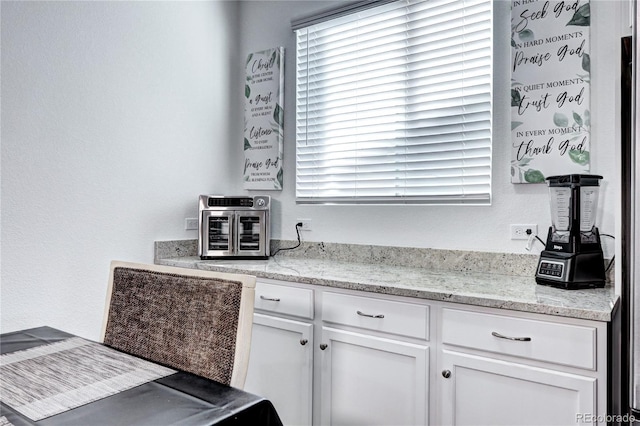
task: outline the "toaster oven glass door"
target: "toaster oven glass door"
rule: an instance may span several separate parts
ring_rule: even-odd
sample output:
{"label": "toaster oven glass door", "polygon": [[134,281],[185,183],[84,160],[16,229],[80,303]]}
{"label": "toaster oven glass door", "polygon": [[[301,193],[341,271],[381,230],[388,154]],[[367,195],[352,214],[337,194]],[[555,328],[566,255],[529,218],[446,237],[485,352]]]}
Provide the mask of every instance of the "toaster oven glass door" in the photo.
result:
{"label": "toaster oven glass door", "polygon": [[266,215],[264,211],[243,211],[241,212],[236,212],[237,234],[237,240],[235,243],[237,254],[241,256],[264,256],[266,251],[266,238],[265,225]]}
{"label": "toaster oven glass door", "polygon": [[206,225],[203,230],[203,256],[229,256],[234,254],[234,240],[233,236],[234,220],[234,212],[212,211],[203,211],[203,221]]}

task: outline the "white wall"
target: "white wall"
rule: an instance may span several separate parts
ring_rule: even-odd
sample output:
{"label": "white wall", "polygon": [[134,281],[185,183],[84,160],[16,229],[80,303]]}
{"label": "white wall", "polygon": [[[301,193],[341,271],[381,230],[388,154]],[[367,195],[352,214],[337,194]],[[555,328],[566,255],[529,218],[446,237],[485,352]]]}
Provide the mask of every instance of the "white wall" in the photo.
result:
{"label": "white wall", "polygon": [[[502,252],[524,252],[523,243],[509,240],[508,231],[510,223],[537,223],[542,230],[549,225],[548,201],[545,186],[509,184],[509,41],[508,1],[496,1],[496,40],[493,201],[490,207],[402,206],[297,206],[294,199],[294,80],[295,74],[294,35],[288,26],[291,19],[336,3],[332,2],[263,0],[237,2],[0,2],[1,26],[1,273],[0,332],[47,324],[93,339],[99,336],[110,259],[151,262],[153,240],[196,238],[196,231],[184,231],[184,218],[197,215],[197,195],[204,193],[242,193],[242,103],[245,54],[279,45],[286,47],[285,190],[270,193],[276,200],[273,224],[275,238],[294,239],[296,218],[312,218],[314,230],[303,237],[316,241],[462,249]],[[605,176],[599,224],[603,232],[614,232],[618,185],[615,151],[619,136],[617,108],[620,16],[624,11],[623,2],[592,0],[592,112],[593,120],[592,171]]]}
{"label": "white wall", "polygon": [[243,68],[236,52],[237,3],[213,2],[1,2],[1,19],[2,219],[1,332],[28,327],[48,325],[91,338],[99,338],[110,259],[153,262],[153,240],[194,238],[196,234],[184,232],[184,218],[195,215],[198,194],[213,191],[225,192],[231,184],[227,166],[235,123],[229,112],[239,100],[233,88],[239,84],[238,70]]}
{"label": "white wall", "polygon": [[[276,200],[273,228],[274,238],[295,239],[295,224],[298,218],[311,218],[313,230],[302,234],[305,240],[382,245],[458,249],[499,252],[526,252],[524,242],[510,240],[510,224],[536,224],[544,240],[550,221],[548,196],[546,185],[515,185],[510,183],[510,45],[510,10],[508,1],[498,0],[494,2],[495,48],[493,163],[492,189],[493,201],[491,206],[319,206],[295,205],[295,38],[289,24],[291,20],[341,3],[329,1],[243,1],[240,8],[242,24],[241,50],[244,54],[276,46],[285,46],[285,107],[284,191],[270,193]],[[624,1],[606,0],[592,0],[592,118],[592,173],[604,175],[599,224],[602,233],[615,233],[614,221],[619,189],[619,175],[615,156],[618,131],[619,62],[620,10],[628,7]],[[242,149],[239,143],[234,162],[239,165],[242,160]],[[613,244],[607,244],[608,256],[613,255]],[[239,167],[234,180],[242,180]]]}

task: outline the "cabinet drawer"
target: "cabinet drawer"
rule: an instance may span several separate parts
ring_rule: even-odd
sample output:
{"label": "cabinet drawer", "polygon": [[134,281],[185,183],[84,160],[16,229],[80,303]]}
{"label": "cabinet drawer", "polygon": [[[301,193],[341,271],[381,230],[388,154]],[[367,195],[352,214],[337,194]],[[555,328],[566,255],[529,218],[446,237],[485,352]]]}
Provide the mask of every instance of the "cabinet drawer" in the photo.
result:
{"label": "cabinet drawer", "polygon": [[255,296],[255,309],[263,311],[294,316],[304,318],[313,319],[314,315],[313,290],[265,283],[259,281],[256,283]]}
{"label": "cabinet drawer", "polygon": [[[555,323],[539,320],[527,319],[450,309],[444,308],[442,312],[442,342],[446,344],[487,351],[530,359],[594,370],[596,369],[596,329],[592,327]],[[521,338],[521,340],[514,340],[509,338]]]}
{"label": "cabinet drawer", "polygon": [[429,306],[363,297],[327,292],[323,293],[322,314],[323,321],[350,326],[428,340]]}

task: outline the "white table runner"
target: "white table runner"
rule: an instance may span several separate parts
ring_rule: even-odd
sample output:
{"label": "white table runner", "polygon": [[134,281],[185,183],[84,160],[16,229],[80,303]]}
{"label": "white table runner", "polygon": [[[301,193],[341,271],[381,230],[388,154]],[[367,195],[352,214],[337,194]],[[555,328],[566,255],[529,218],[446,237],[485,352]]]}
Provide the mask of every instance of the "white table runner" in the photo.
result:
{"label": "white table runner", "polygon": [[22,414],[35,421],[46,418],[174,373],[174,370],[122,353],[102,345],[79,338],[71,338],[59,342],[5,354],[0,356],[0,400]]}

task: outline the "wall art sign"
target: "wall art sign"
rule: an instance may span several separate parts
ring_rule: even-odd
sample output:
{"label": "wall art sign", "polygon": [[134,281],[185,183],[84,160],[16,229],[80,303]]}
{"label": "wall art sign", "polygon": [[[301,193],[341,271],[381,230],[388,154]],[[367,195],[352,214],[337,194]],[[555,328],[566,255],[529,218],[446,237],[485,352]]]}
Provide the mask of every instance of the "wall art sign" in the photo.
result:
{"label": "wall art sign", "polygon": [[511,0],[511,140],[512,146],[511,183],[541,183],[547,176],[589,172],[590,162],[590,7],[589,0],[548,1],[542,0]]}
{"label": "wall art sign", "polygon": [[284,117],[283,101],[284,97],[284,47],[277,47],[268,50],[252,53],[247,56],[245,71],[244,144],[244,189],[281,190],[283,185],[282,156],[283,149]]}

